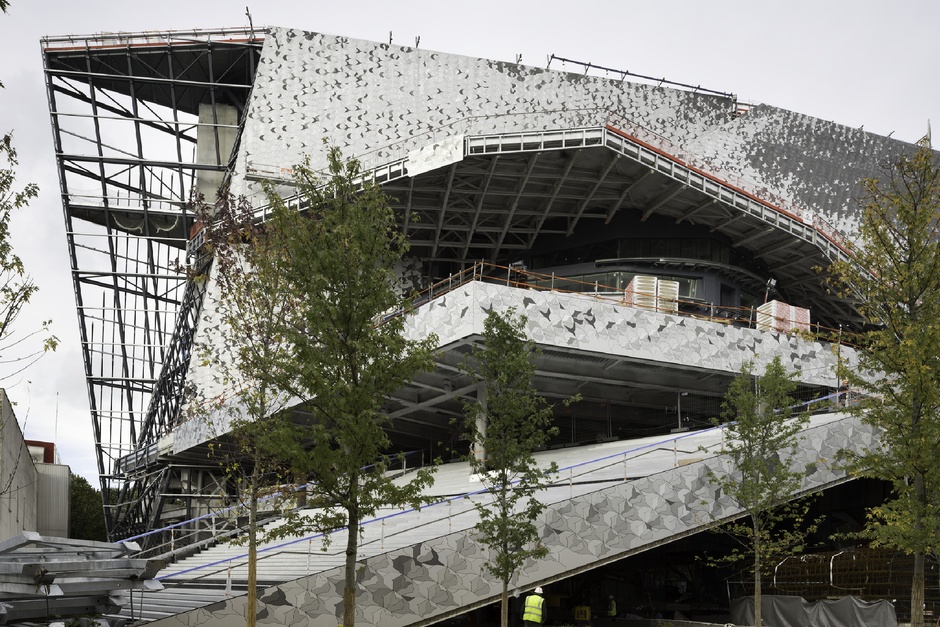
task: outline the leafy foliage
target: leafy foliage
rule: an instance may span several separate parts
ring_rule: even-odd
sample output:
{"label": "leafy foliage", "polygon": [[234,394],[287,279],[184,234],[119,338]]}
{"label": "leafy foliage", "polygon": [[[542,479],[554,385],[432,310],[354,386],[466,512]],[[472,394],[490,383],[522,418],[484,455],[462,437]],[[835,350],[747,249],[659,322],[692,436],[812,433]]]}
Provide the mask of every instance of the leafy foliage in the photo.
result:
{"label": "leafy foliage", "polygon": [[[219,325],[198,348],[201,359],[212,368],[222,388],[235,392],[231,398],[217,395],[219,389],[206,389],[190,384],[188,406],[192,418],[228,423],[227,441],[210,443],[211,454],[219,463],[227,490],[235,489],[238,507],[233,510],[235,517],[248,510],[247,531],[239,540],[248,545],[248,592],[246,619],[248,627],[256,624],[257,551],[259,538],[259,500],[268,496],[275,507],[290,505],[278,499],[279,488],[272,488],[292,481],[290,464],[282,455],[283,439],[294,434],[285,411],[291,399],[267,378],[254,376],[292,350],[279,334],[278,327],[286,323],[281,277],[271,269],[273,240],[265,236],[262,226],[256,220],[250,202],[222,193],[214,206],[199,205],[200,221],[212,225],[206,230],[207,252],[213,253],[211,274],[221,298],[208,304],[215,307]],[[209,277],[196,273],[191,280],[205,282]]]}
{"label": "leafy foliage", "polygon": [[[407,309],[407,303],[394,288],[394,268],[409,248],[383,192],[374,184],[360,182],[358,162],[344,162],[338,150],[329,151],[329,177],[322,182],[305,163],[295,169],[295,182],[302,211],[269,189],[267,221],[256,224],[249,209],[234,203],[235,215],[216,219],[216,224],[226,225],[227,237],[215,238],[217,258],[232,280],[224,290],[233,314],[226,317],[239,339],[234,364],[248,392],[250,423],[265,415],[265,427],[255,430],[242,424],[239,432],[264,454],[287,465],[293,476],[308,484],[308,504],[317,511],[308,515],[288,511],[288,522],[274,531],[272,537],[315,531],[327,533],[344,527],[347,531],[343,625],[354,625],[355,571],[360,522],[376,513],[380,506],[422,505],[421,491],[432,482],[432,468],[420,469],[408,482],[397,482],[386,472],[396,459],[389,456],[388,418],[382,412],[385,398],[421,371],[432,368],[435,336],[416,341],[404,337],[404,316],[391,314]],[[270,405],[271,398],[296,405],[298,409],[279,411]]]}
{"label": "leafy foliage", "polygon": [[535,521],[546,507],[534,495],[547,486],[558,467],[553,463],[547,468],[539,468],[532,452],[544,446],[557,431],[552,425],[552,408],[533,388],[531,380],[535,370],[533,359],[539,354],[533,342],[526,339],[524,331],[525,318],[516,316],[511,308],[504,315],[491,310],[484,321],[483,346],[475,348],[465,368],[479,383],[477,403],[465,402],[466,425],[471,433],[475,449],[469,460],[472,471],[479,474],[483,488],[492,498],[492,502],[474,502],[480,520],[476,526],[480,542],[490,550],[491,560],[484,565],[487,571],[502,582],[502,626],[508,625],[508,585],[515,573],[530,559],[538,559],[547,555],[547,548],[539,543],[539,529]]}
{"label": "leafy foliage", "polygon": [[72,474],[70,483],[69,537],[73,539],[91,540],[104,542],[108,539],[100,490],[93,488],[82,476]]}
{"label": "leafy foliage", "polygon": [[[27,207],[29,202],[38,195],[38,186],[29,183],[20,189],[16,189],[16,176],[17,154],[12,142],[12,132],[0,137],[0,185],[0,364],[13,364],[13,371],[4,373],[0,380],[7,380],[16,376],[36,361],[46,352],[58,348],[58,339],[49,333],[50,320],[40,322],[39,328],[22,335],[16,335],[15,324],[38,287],[27,273],[22,261],[13,248],[10,230],[10,222],[15,211]],[[44,336],[38,348],[29,348],[29,341],[38,336]]]}
{"label": "leafy foliage", "polygon": [[729,387],[722,408],[722,419],[727,422],[725,438],[718,454],[727,457],[729,469],[723,473],[709,472],[709,480],[737,504],[745,515],[744,519],[726,524],[719,528],[737,541],[737,546],[726,556],[711,561],[716,562],[736,562],[751,558],[754,578],[756,625],[760,625],[760,589],[762,572],[778,558],[803,550],[806,537],[816,529],[816,522],[806,520],[808,505],[806,500],[790,504],[792,496],[801,486],[803,471],[791,467],[789,459],[795,451],[798,435],[808,420],[808,415],[793,415],[791,394],[797,386],[782,364],[779,357],[775,357],[767,366],[762,376],[753,377],[751,363],[745,366]]}
{"label": "leafy foliage", "polygon": [[881,431],[879,446],[849,458],[850,466],[858,475],[888,480],[893,485],[893,500],[871,510],[864,534],[875,544],[895,547],[915,555],[915,573],[912,585],[912,619],[914,625],[922,625],[924,557],[940,544],[940,395],[940,193],[940,163],[926,140],[915,153],[898,157],[882,179],[874,178],[863,181],[862,215],[853,259],[833,265],[833,282],[837,289],[857,299],[857,308],[868,324],[857,369],[841,368],[840,376],[867,397],[851,410]]}

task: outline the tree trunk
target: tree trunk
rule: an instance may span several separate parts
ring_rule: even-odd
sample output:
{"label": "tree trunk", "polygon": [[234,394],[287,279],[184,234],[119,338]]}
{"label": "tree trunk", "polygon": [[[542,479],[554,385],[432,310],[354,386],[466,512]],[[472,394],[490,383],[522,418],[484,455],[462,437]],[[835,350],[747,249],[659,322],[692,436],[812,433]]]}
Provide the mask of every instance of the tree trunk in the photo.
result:
{"label": "tree trunk", "polygon": [[358,538],[358,521],[350,517],[348,522],[347,529],[348,536],[346,552],[345,571],[345,579],[343,595],[343,620],[342,627],[354,627],[355,622],[356,568],[356,562]]}
{"label": "tree trunk", "polygon": [[343,595],[343,620],[342,627],[354,627],[355,623],[356,570],[357,555],[359,532],[359,516],[353,511],[349,511],[347,530],[348,534],[345,565],[345,581]]}
{"label": "tree trunk", "polygon": [[508,580],[504,580],[503,582],[501,598],[501,616],[500,621],[501,627],[508,627],[509,623],[509,603],[508,584]]}
{"label": "tree trunk", "polygon": [[922,550],[914,552],[914,570],[912,583],[911,602],[911,627],[924,627],[924,593],[925,595],[924,582],[925,554]]}
{"label": "tree trunk", "polygon": [[246,627],[255,627],[257,618],[257,521],[259,482],[259,476],[258,464],[256,463],[250,476],[249,495],[248,565],[247,590]]}
{"label": "tree trunk", "polygon": [[[913,553],[914,561],[911,595],[911,627],[924,627],[925,563],[925,550],[918,550]],[[924,474],[917,473],[914,477],[914,482],[915,497],[922,513],[929,502]],[[924,537],[924,530],[925,522],[921,515],[913,523],[918,537]],[[915,434],[919,434],[921,421],[920,412],[916,412],[913,423]]]}
{"label": "tree trunk", "polygon": [[754,595],[755,627],[762,627],[762,609],[761,586],[761,565],[760,552],[761,548],[760,535],[760,526],[756,516],[752,516],[752,523],[754,558]]}

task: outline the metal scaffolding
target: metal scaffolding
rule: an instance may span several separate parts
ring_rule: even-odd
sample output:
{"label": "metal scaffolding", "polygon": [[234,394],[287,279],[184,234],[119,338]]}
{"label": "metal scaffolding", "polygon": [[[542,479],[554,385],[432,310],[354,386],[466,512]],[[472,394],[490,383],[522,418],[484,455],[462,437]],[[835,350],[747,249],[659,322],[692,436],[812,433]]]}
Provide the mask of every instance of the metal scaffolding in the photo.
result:
{"label": "metal scaffolding", "polygon": [[[911,601],[911,588],[914,570],[914,556],[892,548],[867,548],[861,547],[836,551],[790,556],[777,563],[770,578],[766,579],[762,588],[763,594],[777,594],[796,595],[808,600],[835,598],[850,594],[866,600],[890,599],[895,607],[900,621],[910,621]],[[936,556],[927,554],[924,591],[925,624],[932,624],[940,613],[940,586],[938,580],[939,569]]]}
{"label": "metal scaffolding", "polygon": [[[44,38],[42,44],[46,82],[99,471],[111,537],[127,537],[154,525],[167,492],[175,491],[181,479],[170,466],[155,466],[157,440],[168,433],[179,409],[194,320],[201,302],[201,289],[186,281],[186,245],[194,220],[190,206],[191,195],[207,174],[218,179],[228,171],[232,155],[218,148],[220,134],[238,135],[264,37],[250,29],[218,30]],[[214,137],[214,156],[196,155],[197,135]],[[223,106],[237,111],[237,124],[224,123],[216,112]]]}

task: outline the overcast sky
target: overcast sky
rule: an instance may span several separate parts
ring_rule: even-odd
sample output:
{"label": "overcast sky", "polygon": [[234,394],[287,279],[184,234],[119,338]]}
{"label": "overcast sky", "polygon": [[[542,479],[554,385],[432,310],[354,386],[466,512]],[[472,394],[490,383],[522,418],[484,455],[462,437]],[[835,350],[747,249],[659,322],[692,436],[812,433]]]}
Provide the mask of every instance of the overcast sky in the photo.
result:
{"label": "overcast sky", "polygon": [[[924,136],[929,121],[940,125],[940,3],[933,1],[808,0],[766,1],[697,0],[664,2],[624,0],[559,2],[555,0],[395,1],[248,1],[254,26],[274,25],[380,41],[412,45],[420,35],[420,48],[508,61],[521,54],[523,63],[545,67],[548,54],[737,94],[741,100],[773,105],[912,142]],[[57,441],[62,462],[97,485],[97,473],[66,244],[42,71],[40,40],[41,36],[247,26],[246,0],[162,0],[155,2],[120,0],[12,0],[8,15],[0,17],[2,60],[0,67],[0,133],[12,129],[20,157],[19,178],[40,184],[40,197],[14,219],[14,245],[42,290],[20,322],[24,328],[50,317],[62,345],[29,371],[6,384],[28,438]]]}

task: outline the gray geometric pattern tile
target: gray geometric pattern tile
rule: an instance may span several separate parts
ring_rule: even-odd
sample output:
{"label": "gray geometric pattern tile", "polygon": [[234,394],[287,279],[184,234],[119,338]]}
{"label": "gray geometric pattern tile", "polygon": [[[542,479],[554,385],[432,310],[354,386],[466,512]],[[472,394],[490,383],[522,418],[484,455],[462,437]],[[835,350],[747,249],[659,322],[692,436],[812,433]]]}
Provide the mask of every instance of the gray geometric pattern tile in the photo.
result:
{"label": "gray geometric pattern tile", "polygon": [[[526,315],[526,335],[542,346],[564,348],[729,373],[738,373],[746,361],[752,361],[759,372],[776,356],[803,383],[831,386],[836,384],[834,370],[839,358],[849,364],[855,363],[856,355],[851,348],[841,347],[838,357],[831,344],[805,339],[798,335],[744,328],[682,316],[628,307],[617,302],[584,295],[523,289],[478,281],[466,284],[419,307],[406,321],[405,334],[412,338],[423,338],[435,332],[442,347],[474,335],[481,335],[486,314],[491,309],[502,311],[514,306],[516,313]],[[182,451],[226,431],[229,413],[216,411],[209,419],[194,419],[183,423],[174,430],[174,451]],[[194,383],[208,396],[225,397],[225,385],[214,368],[193,361],[188,380]],[[219,322],[214,315],[215,283],[211,279],[196,338],[197,344],[220,340]]]}
{"label": "gray geometric pattern tile", "polygon": [[856,355],[852,349],[842,347],[838,355],[831,344],[805,339],[799,335],[745,328],[683,316],[627,307],[612,299],[595,298],[589,295],[520,289],[491,283],[471,282],[419,308],[408,321],[406,333],[415,338],[437,333],[441,347],[474,334],[482,334],[484,318],[489,310],[504,311],[511,307],[526,317],[526,335],[541,345],[567,348],[607,355],[614,355],[736,374],[747,361],[753,361],[758,372],[775,356],[804,383],[835,386],[834,370],[839,358],[849,364],[855,363]]}
{"label": "gray geometric pattern tile", "polygon": [[249,193],[256,186],[244,178],[252,166],[290,166],[309,154],[314,168],[325,168],[324,139],[371,167],[406,157],[409,152],[462,135],[603,126],[611,111],[677,145],[713,170],[741,180],[758,182],[761,189],[821,214],[829,223],[851,233],[859,179],[879,172],[883,161],[910,147],[902,142],[767,105],[758,105],[739,116],[727,98],[610,78],[599,77],[291,29],[271,28],[267,34],[255,80],[234,178],[236,193]]}
{"label": "gray geometric pattern tile", "polygon": [[[622,558],[677,535],[695,532],[711,520],[732,517],[740,513],[726,495],[718,495],[707,479],[707,471],[728,467],[725,458],[710,457],[635,480],[616,482],[607,487],[569,496],[567,489],[555,489],[540,497],[549,505],[541,520],[541,541],[549,550],[548,558],[530,561],[513,584],[522,590],[551,582],[590,565]],[[398,627],[467,607],[495,601],[501,586],[483,573],[482,565],[487,556],[469,532],[462,531],[427,540],[416,545],[364,560],[358,572],[357,625]],[[305,627],[334,627],[341,613],[343,572],[336,568],[266,589],[259,599],[259,623]],[[861,450],[877,441],[873,428],[853,418],[843,418],[805,430],[791,465],[807,469],[800,491],[815,491],[845,480],[845,474],[833,464],[840,447]],[[238,597],[152,623],[161,627],[233,627],[244,621],[245,598]]]}

